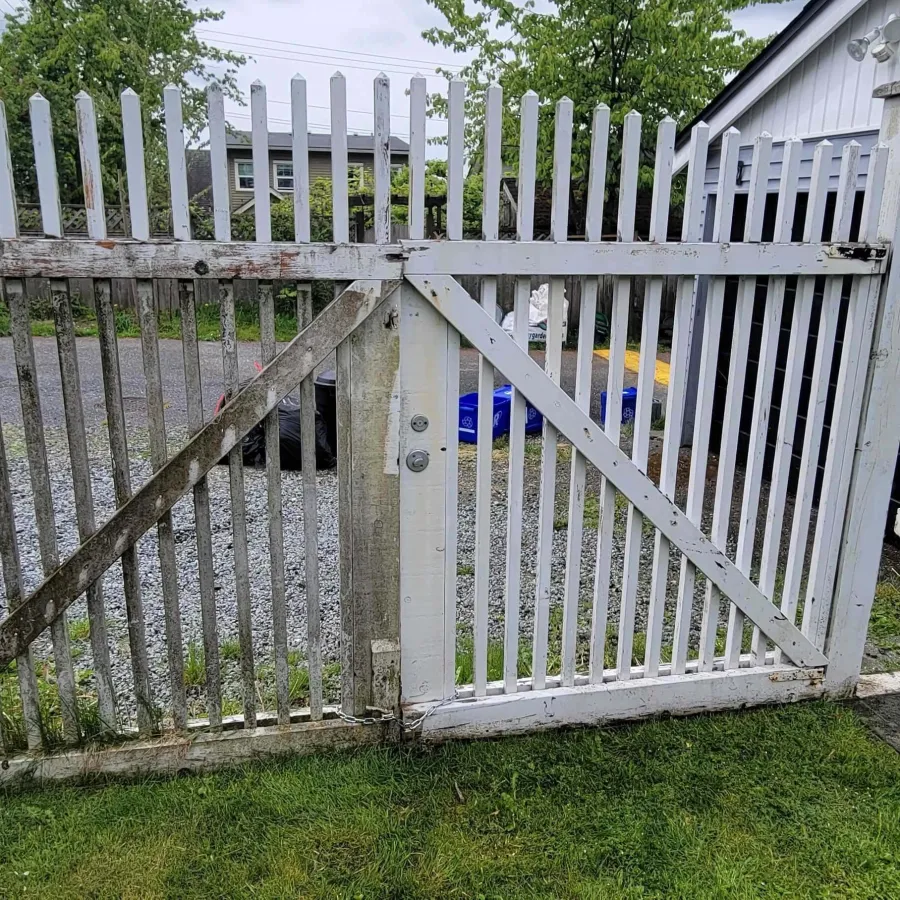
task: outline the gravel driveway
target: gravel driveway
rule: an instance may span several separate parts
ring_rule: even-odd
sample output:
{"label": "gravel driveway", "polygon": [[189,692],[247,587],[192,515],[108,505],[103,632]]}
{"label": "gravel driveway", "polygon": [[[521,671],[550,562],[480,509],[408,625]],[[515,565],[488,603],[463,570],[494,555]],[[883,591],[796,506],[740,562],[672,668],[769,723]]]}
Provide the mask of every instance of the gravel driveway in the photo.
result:
{"label": "gravel driveway", "polygon": [[[3,416],[25,587],[31,591],[41,581],[41,568],[11,349],[0,339],[0,412]],[[35,339],[60,553],[65,558],[77,545],[73,496],[53,339]],[[271,673],[272,631],[265,472],[247,469],[246,492],[255,654],[263,673]],[[318,511],[323,644],[326,663],[338,661],[340,638],[336,471],[318,474]],[[81,339],[78,346],[91,453],[93,489],[98,523],[115,511],[96,340]],[[237,633],[231,541],[231,508],[226,467],[216,467],[209,475],[215,578],[220,641],[233,648]],[[289,646],[303,655],[306,645],[301,473],[285,472],[283,476],[284,523]],[[138,541],[153,696],[159,707],[168,705],[164,626],[155,528]],[[185,647],[198,649],[202,643],[193,506],[190,494],[172,509]],[[135,489],[150,476],[139,341],[120,340],[123,386],[129,420],[129,448]],[[474,555],[474,447],[460,446],[459,579],[459,621],[462,634],[471,628],[474,579],[470,573]],[[103,578],[114,676],[122,715],[130,719],[133,709],[126,618],[120,566],[116,565]],[[534,571],[539,495],[540,445],[531,438],[526,460],[523,549],[521,634],[528,642],[533,624]],[[499,444],[495,452],[491,552],[491,637],[502,637],[504,596],[507,457]],[[184,392],[180,342],[162,341],[161,351],[171,449],[178,449],[186,439]],[[552,607],[562,603],[566,540],[570,447],[563,443],[558,462],[556,516],[559,527],[553,534]],[[582,640],[589,636],[597,532],[590,520],[585,528],[581,575]],[[200,344],[206,409],[211,409],[221,389],[221,353],[218,344]],[[610,623],[616,624],[624,542],[625,506],[619,506],[613,553],[613,578]],[[226,712],[237,712],[241,693],[239,664],[228,652],[222,662]],[[653,547],[653,530],[644,531],[637,626],[643,628]],[[83,637],[72,641],[77,667],[89,684],[91,664],[90,642]],[[475,388],[477,353],[464,350],[461,363],[461,391]],[[259,349],[250,344],[240,346],[242,371],[250,374]],[[574,353],[564,354],[563,387],[573,389]],[[69,622],[79,622],[85,615],[83,599],[70,608]],[[589,469],[588,494],[598,494],[599,474]],[[192,687],[193,712],[202,713],[202,690]],[[605,382],[606,362],[595,358],[595,380]],[[50,652],[46,637],[37,645],[38,655]],[[660,435],[655,435],[650,454],[658,453]],[[325,686],[336,692],[339,683],[334,677]],[[677,567],[673,561],[672,575],[677,581]]]}

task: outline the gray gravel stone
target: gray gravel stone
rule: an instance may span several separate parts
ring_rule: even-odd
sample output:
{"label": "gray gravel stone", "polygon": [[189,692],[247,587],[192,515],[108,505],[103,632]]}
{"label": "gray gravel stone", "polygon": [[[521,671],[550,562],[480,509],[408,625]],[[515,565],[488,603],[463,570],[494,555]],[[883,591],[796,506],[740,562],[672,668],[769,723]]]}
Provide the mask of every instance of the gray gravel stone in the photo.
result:
{"label": "gray gravel stone", "polygon": [[[254,647],[258,666],[270,667],[273,649],[265,472],[248,468],[245,475]],[[326,662],[336,663],[340,654],[337,477],[335,470],[318,473],[317,483],[323,654]],[[282,473],[289,647],[303,655],[306,648],[302,483],[299,471]],[[227,468],[219,465],[208,474],[220,642],[235,642],[237,632],[231,540],[231,509]],[[168,708],[169,696],[161,583],[155,528],[138,541],[152,690],[157,706]],[[5,425],[5,431],[25,588],[33,591],[42,576],[28,470],[20,427]],[[190,494],[174,506],[173,513],[184,643],[200,648],[202,640],[193,504]],[[474,495],[475,462],[473,449],[460,446],[458,625],[461,634],[471,634],[473,621]],[[508,458],[499,444],[494,458],[491,523],[490,638],[503,638],[506,549]],[[530,642],[533,626],[540,464],[540,438],[531,438],[526,456],[520,634],[523,641]],[[103,578],[114,677],[122,717],[130,720],[134,713],[121,568],[116,564]],[[64,429],[47,428],[47,441],[60,551],[63,558],[78,546],[73,494]],[[557,468],[556,515],[558,527],[554,532],[551,584],[551,610],[560,610],[563,602],[570,459],[571,448],[563,442]],[[103,521],[116,509],[105,432],[98,427],[90,433],[93,492],[98,523]],[[579,603],[579,643],[584,648],[590,635],[597,529],[589,517],[584,530]],[[609,618],[611,633],[617,628],[628,504],[619,499],[614,536]],[[645,630],[654,544],[654,529],[645,523],[640,559],[636,632]],[[146,432],[136,429],[128,434],[134,488],[151,476]],[[235,659],[223,661],[223,687],[226,703],[235,709],[241,695],[239,665]],[[669,593],[663,643],[671,641],[680,557],[673,551],[669,574]],[[698,577],[692,621],[692,642],[696,646],[702,607],[703,578]],[[86,639],[73,644],[79,671],[91,669],[90,644]],[[587,492],[599,497],[600,474],[588,467]],[[70,622],[86,615],[83,598],[69,609]],[[180,448],[187,435],[180,429],[169,435],[172,449]],[[202,712],[202,690],[192,689],[193,711]],[[43,637],[36,646],[38,656],[49,655],[49,641]],[[727,604],[722,604],[721,624],[727,620]],[[736,485],[736,503],[740,502],[740,485]],[[656,435],[651,453],[660,445]],[[336,691],[336,678],[328,684]]]}

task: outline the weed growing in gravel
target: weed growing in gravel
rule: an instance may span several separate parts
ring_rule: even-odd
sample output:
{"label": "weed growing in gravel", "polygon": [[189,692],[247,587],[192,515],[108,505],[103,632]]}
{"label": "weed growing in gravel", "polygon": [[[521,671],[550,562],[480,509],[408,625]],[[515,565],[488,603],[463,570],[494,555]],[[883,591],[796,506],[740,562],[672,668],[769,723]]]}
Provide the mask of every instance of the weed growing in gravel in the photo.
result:
{"label": "weed growing in gravel", "polygon": [[205,684],[206,679],[205,662],[205,654],[203,648],[195,642],[190,642],[188,645],[184,668],[184,683],[186,688],[198,688]]}
{"label": "weed growing in gravel", "polygon": [[[598,497],[593,493],[589,493],[585,496],[583,518],[583,527],[587,529],[597,529],[599,525],[599,519],[600,511]],[[558,531],[567,529],[569,522],[567,510],[557,515],[554,520],[554,530]]]}
{"label": "weed growing in gravel", "polygon": [[457,576],[470,576],[474,575],[474,566],[470,565],[461,565],[463,564],[457,566]]}
{"label": "weed growing in gravel", "polygon": [[[562,635],[562,609],[557,607],[551,610],[548,633],[547,674],[554,675],[561,673]],[[456,684],[471,684],[474,680],[474,648],[472,635],[460,632],[457,639],[456,666]],[[489,641],[487,653],[487,681],[498,681],[504,678],[504,649],[501,641]],[[517,676],[526,679],[532,674],[532,645],[529,639],[520,639],[517,660]],[[580,629],[576,639],[575,662],[577,672],[587,672],[590,658],[590,645],[587,633]],[[607,629],[604,651],[604,668],[614,668],[617,663],[618,628],[615,624],[610,624]],[[635,632],[633,636],[631,664],[643,665],[646,654],[646,632]],[[661,646],[660,661],[667,664],[671,661],[671,644]]]}
{"label": "weed growing in gravel", "polygon": [[[19,691],[16,662],[12,662],[0,675],[0,723],[2,723],[3,747],[7,752],[15,752],[27,749],[26,726]],[[55,680],[55,672],[50,662],[38,662],[36,666],[40,719],[39,727],[45,749],[54,750],[64,746],[60,699]],[[100,716],[96,695],[91,688],[92,670],[79,670],[76,679],[76,697],[77,713],[82,739],[85,743],[97,743],[109,729]]]}
{"label": "weed growing in gravel", "polygon": [[222,716],[234,716],[242,714],[243,710],[243,705],[241,700],[231,697],[223,697],[222,702]]}
{"label": "weed growing in gravel", "polygon": [[235,639],[223,641],[219,649],[220,658],[224,661],[236,661],[240,659],[241,654],[239,641]]}
{"label": "weed growing in gravel", "polygon": [[291,703],[300,703],[304,701],[308,701],[310,686],[309,674],[308,669],[304,666],[297,666],[289,668],[289,694]]}
{"label": "weed growing in gravel", "polygon": [[90,636],[90,624],[87,618],[71,620],[69,626],[69,637],[71,641],[78,642],[87,640]]}

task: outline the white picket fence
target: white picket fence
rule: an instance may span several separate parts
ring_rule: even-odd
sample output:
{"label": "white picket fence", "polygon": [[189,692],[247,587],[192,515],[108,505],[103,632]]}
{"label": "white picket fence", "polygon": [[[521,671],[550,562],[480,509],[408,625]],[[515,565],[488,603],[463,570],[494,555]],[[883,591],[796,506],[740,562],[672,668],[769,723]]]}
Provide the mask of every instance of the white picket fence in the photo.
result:
{"label": "white picket fence", "polygon": [[[164,92],[175,242],[150,241],[139,97],[130,90],[121,95],[132,239],[108,240],[94,105],[85,93],[76,99],[89,240],[68,240],[62,232],[49,103],[36,95],[30,103],[44,239],[19,238],[5,114],[0,103],[0,271],[10,314],[44,583],[24,595],[6,456],[0,452],[0,551],[9,603],[0,627],[0,667],[16,659],[30,749],[40,749],[43,735],[31,650],[49,628],[66,742],[81,739],[65,610],[87,591],[97,701],[110,730],[175,735],[106,751],[106,769],[194,768],[302,746],[389,737],[395,722],[427,737],[464,736],[785,701],[852,691],[859,670],[900,423],[889,391],[897,376],[896,269],[888,265],[897,222],[898,138],[889,125],[870,159],[859,239],[850,243],[860,149],[851,141],[843,150],[832,233],[822,241],[831,144],[816,149],[802,242],[792,241],[801,142],[785,145],[773,241],[761,241],[772,137],[756,137],[743,242],[730,243],[740,134],[724,134],[713,241],[700,243],[708,128],[693,128],[681,243],[666,243],[676,126],[667,118],[658,127],[649,242],[633,240],[642,116],[624,117],[616,242],[600,241],[606,191],[610,110],[594,110],[585,242],[566,244],[574,104],[565,98],[555,105],[552,242],[532,241],[539,98],[530,92],[520,99],[518,241],[499,241],[502,91],[491,86],[485,100],[483,240],[462,241],[465,85],[449,83],[447,241],[425,240],[425,79],[411,79],[409,240],[390,243],[390,83],[375,78],[375,245],[348,243],[346,85],[339,74],[331,82],[334,244],[310,244],[306,84],[299,76],[291,82],[296,242],[271,242],[266,87],[251,87],[256,243],[231,242],[223,96],[218,86],[208,90],[215,242],[191,240],[180,95],[175,87]],[[472,684],[457,685],[459,478],[457,429],[461,335],[480,352],[478,433],[491,433],[495,370],[514,386],[508,454],[505,572],[493,568],[493,446],[483,439],[475,449],[474,571]],[[222,289],[222,348],[229,403],[204,425],[193,293],[184,285],[181,310],[191,441],[168,457],[154,302],[154,279],[218,280]],[[318,532],[313,441],[313,372],[333,351],[337,352],[341,701],[333,707],[323,700],[319,586]],[[22,279],[50,279],[81,547],[59,560],[34,354]],[[303,494],[309,707],[293,709],[288,688],[287,594],[276,406],[299,383],[304,416]],[[277,710],[258,709],[240,441],[261,420],[266,421],[268,516]],[[68,278],[94,279],[112,464],[119,510],[96,527],[74,333],[67,293]],[[207,471],[228,454],[244,714],[223,718]],[[134,279],[140,312],[153,476],[132,488],[109,278]],[[206,667],[206,716],[189,722],[170,509],[193,490]],[[158,533],[171,704],[162,712],[150,691],[140,568],[134,542],[155,525]],[[137,719],[124,725],[117,713],[99,578],[121,558]],[[679,278],[659,482],[647,475],[663,278]],[[265,368],[239,393],[232,279],[257,279]],[[708,277],[698,403],[684,509],[675,501],[696,287]],[[768,289],[740,513],[732,522],[741,409],[745,390],[753,299],[760,278]],[[598,278],[615,276],[605,429],[591,419],[593,340]],[[727,284],[739,278],[714,500],[706,506],[712,408]],[[628,455],[622,452],[621,408],[628,319],[633,277],[646,278],[636,410]],[[787,533],[788,476],[814,292],[823,278],[824,294],[798,485]],[[526,400],[544,414],[535,558],[525,552]],[[563,281],[574,274],[584,277],[574,398],[562,391]],[[547,349],[543,369],[526,352],[530,276],[551,272]],[[272,280],[298,282],[300,334],[279,353],[275,344]],[[778,416],[777,452],[767,486],[762,475],[780,328],[789,324],[791,341]],[[843,341],[824,480],[812,529],[812,503],[836,338]],[[553,556],[559,449],[568,444],[571,459],[565,558]],[[22,757],[10,771],[67,776],[99,764],[96,756],[70,753],[64,757]],[[586,490],[591,468],[600,473],[596,556],[583,560]],[[496,287],[499,275],[518,276],[512,339],[495,323]],[[549,663],[554,574],[563,574],[562,620],[558,665]],[[308,283],[316,278],[349,285],[313,320]],[[489,681],[490,635],[502,633],[502,679]],[[526,678],[519,675],[525,603],[533,623]],[[633,662],[637,611],[646,606],[643,661]],[[627,505],[622,558],[615,551],[617,496]],[[455,276],[482,277],[481,302],[473,302]],[[836,335],[842,288],[850,280],[846,328]],[[614,665],[605,664],[609,625],[617,631]],[[503,584],[503,614],[491,606],[491,585]],[[786,289],[795,291],[792,320],[782,323]],[[644,527],[654,534],[652,554],[641,560]],[[649,596],[639,596],[639,576],[650,565]],[[534,594],[523,598],[523,575],[534,571]],[[745,622],[753,626],[750,652],[742,652]],[[717,649],[720,616],[726,608],[725,644]],[[671,566],[679,566],[678,590],[670,590]]]}

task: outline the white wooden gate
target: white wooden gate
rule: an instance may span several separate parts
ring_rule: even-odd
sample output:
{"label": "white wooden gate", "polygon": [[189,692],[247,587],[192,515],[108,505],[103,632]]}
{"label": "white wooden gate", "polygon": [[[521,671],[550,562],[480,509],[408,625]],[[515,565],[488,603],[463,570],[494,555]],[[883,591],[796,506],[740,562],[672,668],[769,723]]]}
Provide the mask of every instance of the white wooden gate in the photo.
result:
{"label": "white wooden gate", "polygon": [[[5,115],[0,104],[0,276],[9,305],[45,582],[24,596],[5,453],[0,453],[0,546],[9,606],[0,624],[0,668],[18,657],[22,706],[32,712],[29,747],[42,741],[29,653],[44,630],[51,629],[67,742],[80,740],[64,610],[87,590],[98,699],[112,716],[114,690],[104,664],[102,573],[122,558],[139,733],[224,725],[214,667],[206,672],[207,716],[190,727],[183,701],[183,653],[166,516],[179,497],[194,492],[205,647],[210,661],[218,652],[204,476],[229,453],[244,711],[229,724],[271,743],[219,744],[226,760],[289,747],[278,736],[328,719],[346,732],[386,735],[393,716],[423,736],[472,735],[784,701],[851,691],[858,675],[900,422],[889,396],[898,368],[894,311],[898,275],[889,265],[897,218],[898,136],[891,119],[870,159],[859,225],[853,223],[860,148],[851,141],[843,150],[831,232],[823,241],[831,144],[817,147],[802,232],[794,241],[800,142],[786,143],[773,227],[764,214],[772,137],[756,137],[742,242],[731,242],[740,134],[724,134],[713,242],[699,242],[708,128],[693,129],[680,242],[667,242],[676,123],[665,118],[658,128],[648,241],[634,239],[642,116],[631,112],[622,123],[616,242],[600,240],[606,200],[608,135],[620,129],[602,104],[594,111],[584,241],[568,240],[573,104],[566,98],[556,104],[551,242],[533,242],[539,100],[531,93],[520,99],[518,240],[499,241],[502,94],[498,86],[486,92],[482,239],[463,240],[464,85],[450,82],[446,239],[425,239],[425,81],[411,80],[409,240],[391,244],[389,86],[383,75],[375,80],[375,245],[349,245],[345,85],[340,75],[332,81],[334,244],[310,244],[305,83],[292,81],[295,242],[272,242],[268,182],[266,88],[253,85],[256,243],[231,242],[222,94],[209,90],[215,242],[191,241],[179,91],[165,92],[175,241],[150,241],[138,99],[130,90],[122,98],[133,239],[108,240],[93,105],[85,94],[77,98],[89,241],[63,238],[48,104],[34,97],[31,111],[45,239],[19,239]],[[277,446],[275,406],[298,382],[309,413],[313,369],[337,349],[341,663],[341,704],[329,710],[321,695],[317,532],[310,415],[305,424],[304,519],[310,710],[292,711],[286,687],[285,556],[277,453],[268,453],[267,475],[277,707],[273,735],[257,727],[268,718],[256,705],[239,440],[265,418],[268,447]],[[265,369],[203,427],[193,299],[183,294],[183,340],[192,440],[167,461],[152,281],[223,282],[222,335],[227,387],[238,390],[231,279],[258,279]],[[81,545],[60,564],[52,532],[53,514],[23,279],[51,279]],[[117,512],[95,530],[78,389],[77,357],[65,279],[95,279]],[[140,301],[154,475],[132,495],[109,278],[133,279]],[[148,690],[136,540],[158,525],[172,706],[155,708]],[[473,483],[461,485],[458,422],[462,338],[478,352],[478,434],[491,433],[495,376],[512,384],[510,443],[496,460],[491,440],[478,440]],[[314,279],[353,284],[315,319],[303,304],[298,338],[276,354],[271,281],[307,284]],[[678,284],[663,430],[651,426],[663,280]],[[562,389],[563,278],[583,277],[573,395]],[[594,320],[600,276],[616,278],[606,385],[592,384]],[[627,436],[621,426],[628,318],[634,299],[643,304],[636,411]],[[526,348],[531,276],[551,273],[548,333],[543,369]],[[715,477],[710,477],[710,426],[721,344],[730,346],[725,413]],[[818,295],[822,297],[802,446],[794,446],[807,341]],[[825,473],[812,525],[829,378],[838,340],[841,344],[837,396],[828,421]],[[512,337],[496,323],[496,286],[501,274],[518,278]],[[754,385],[747,382],[754,296],[766,294]],[[690,389],[697,389],[697,426],[689,454],[681,448],[682,411]],[[743,397],[752,392],[751,428],[743,474],[737,472]],[[710,280],[702,334],[691,334],[698,279]],[[779,333],[791,332],[780,399],[773,405]],[[685,383],[691,341],[702,341],[700,384]],[[526,403],[545,416],[540,444],[525,436]],[[205,764],[188,743],[165,765]],[[599,389],[608,392],[604,427],[590,414]],[[481,297],[470,298],[455,277],[480,276]],[[733,332],[721,333],[729,292],[736,296]],[[791,451],[801,455],[799,482],[788,494]],[[557,496],[559,465],[568,466],[568,500]],[[661,443],[658,476],[650,465],[651,438]],[[765,464],[768,429],[777,429],[774,458]],[[459,505],[474,484],[472,517]],[[536,515],[525,500],[539,484]],[[842,302],[847,325],[837,334]]]}

